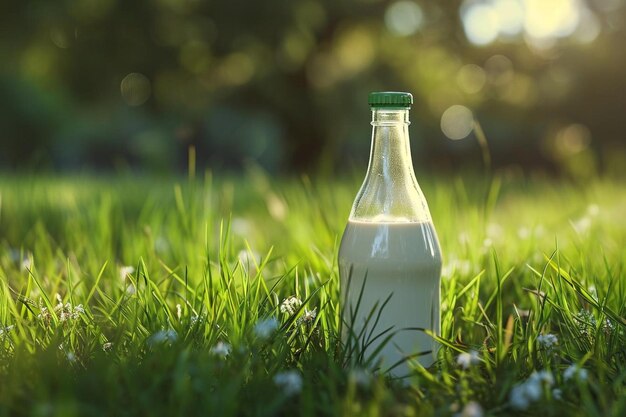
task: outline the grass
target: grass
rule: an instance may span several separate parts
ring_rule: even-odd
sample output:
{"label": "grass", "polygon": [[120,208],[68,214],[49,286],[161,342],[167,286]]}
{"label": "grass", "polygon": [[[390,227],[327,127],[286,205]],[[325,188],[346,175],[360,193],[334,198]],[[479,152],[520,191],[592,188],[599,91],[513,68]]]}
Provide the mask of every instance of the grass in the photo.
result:
{"label": "grass", "polygon": [[[439,360],[431,369],[417,369],[407,386],[368,371],[354,354],[349,356],[337,338],[340,312],[336,254],[341,233],[360,180],[273,179],[254,169],[242,177],[211,177],[182,179],[117,177],[0,177],[0,416],[198,415],[243,416],[304,415],[426,416],[431,415],[513,415],[626,416],[626,289],[624,278],[626,235],[626,194],[623,182],[597,179],[581,184],[539,178],[525,179],[500,176],[488,187],[473,177],[418,178],[428,199],[444,255],[442,290],[442,330]],[[304,301],[294,314],[280,312],[281,302],[292,295]],[[584,369],[572,377],[572,364]]]}

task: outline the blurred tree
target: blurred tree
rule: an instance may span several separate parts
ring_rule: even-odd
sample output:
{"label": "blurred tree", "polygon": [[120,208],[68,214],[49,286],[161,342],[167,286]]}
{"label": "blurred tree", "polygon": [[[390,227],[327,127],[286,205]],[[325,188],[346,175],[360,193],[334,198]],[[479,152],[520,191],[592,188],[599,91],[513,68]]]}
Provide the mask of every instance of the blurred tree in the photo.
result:
{"label": "blurred tree", "polygon": [[[480,161],[477,144],[466,140],[447,140],[442,132],[453,131],[471,138],[472,114],[482,123],[498,165],[516,164],[566,170],[582,161],[591,169],[614,165],[624,156],[623,134],[626,122],[619,115],[626,102],[626,52],[622,46],[626,11],[623,0],[473,0],[444,2],[363,0],[337,1],[289,0],[245,1],[151,0],[64,0],[56,2],[31,0],[1,4],[0,73],[0,99],[5,106],[0,117],[0,164],[11,167],[48,159],[56,168],[134,166],[158,170],[184,166],[187,146],[196,145],[200,160],[215,167],[235,168],[250,158],[273,170],[307,170],[320,165],[339,167],[368,153],[369,130],[366,97],[369,91],[383,89],[408,90],[415,94],[412,132],[417,161],[432,166],[449,166]],[[456,105],[467,111],[445,113]]]}

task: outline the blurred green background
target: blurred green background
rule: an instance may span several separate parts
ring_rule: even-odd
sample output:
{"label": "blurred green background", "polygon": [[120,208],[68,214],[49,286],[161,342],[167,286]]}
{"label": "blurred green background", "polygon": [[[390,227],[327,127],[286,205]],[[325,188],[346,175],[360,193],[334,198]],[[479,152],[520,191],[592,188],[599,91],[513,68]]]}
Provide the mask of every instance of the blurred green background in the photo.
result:
{"label": "blurred green background", "polygon": [[30,0],[5,2],[0,7],[0,170],[14,172],[18,170],[88,171],[124,170],[169,173],[185,169],[189,146],[196,147],[198,167],[236,171],[251,160],[274,174],[313,169],[332,172],[363,165],[369,151],[370,120],[366,93],[375,90],[406,90],[415,94],[411,131],[415,165],[441,171],[481,164],[480,150],[472,129],[475,119],[483,127],[496,166],[580,176],[615,172],[625,166],[626,98],[626,3],[622,0],[477,0],[455,1],[312,0],[218,1],[184,0]]}

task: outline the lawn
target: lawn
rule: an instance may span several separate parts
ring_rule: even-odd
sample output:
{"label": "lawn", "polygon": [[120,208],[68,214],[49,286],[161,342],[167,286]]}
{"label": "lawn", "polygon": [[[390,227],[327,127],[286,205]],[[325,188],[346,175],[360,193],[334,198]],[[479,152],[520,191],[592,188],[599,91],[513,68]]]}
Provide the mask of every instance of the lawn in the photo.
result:
{"label": "lawn", "polygon": [[442,287],[442,330],[438,363],[428,369],[419,368],[406,384],[371,371],[374,364],[344,350],[338,337],[340,306],[336,257],[339,240],[361,177],[275,179],[252,167],[244,176],[192,175],[188,178],[78,175],[65,177],[1,176],[0,184],[0,416],[190,415],[249,416],[289,415],[446,416],[519,415],[626,416],[626,284],[624,280],[626,253],[626,187],[620,180],[600,179],[579,182],[502,174],[487,182],[477,175],[438,177],[417,174],[428,201],[444,255]]}

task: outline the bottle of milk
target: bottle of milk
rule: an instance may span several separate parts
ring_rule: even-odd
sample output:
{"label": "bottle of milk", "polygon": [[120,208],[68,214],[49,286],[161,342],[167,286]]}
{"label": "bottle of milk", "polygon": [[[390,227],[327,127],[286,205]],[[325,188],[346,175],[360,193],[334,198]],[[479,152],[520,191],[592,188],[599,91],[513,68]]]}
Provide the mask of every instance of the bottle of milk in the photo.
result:
{"label": "bottle of milk", "polygon": [[372,358],[379,371],[386,372],[395,377],[403,377],[410,374],[412,361],[428,367],[434,362],[437,346],[433,339],[419,329],[429,329],[439,335],[440,329],[440,285],[441,257],[440,248],[427,203],[416,180],[412,163],[409,138],[409,110],[413,100],[411,93],[397,92],[371,92],[368,101],[372,111],[372,142],[368,169],[362,186],[356,197],[341,243],[339,254],[342,306],[344,326],[342,336],[344,343],[350,348],[356,346],[365,358]]}

